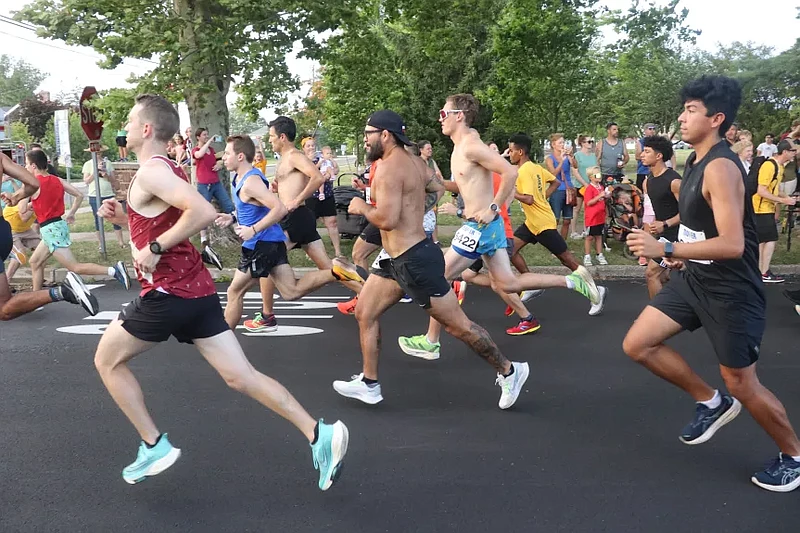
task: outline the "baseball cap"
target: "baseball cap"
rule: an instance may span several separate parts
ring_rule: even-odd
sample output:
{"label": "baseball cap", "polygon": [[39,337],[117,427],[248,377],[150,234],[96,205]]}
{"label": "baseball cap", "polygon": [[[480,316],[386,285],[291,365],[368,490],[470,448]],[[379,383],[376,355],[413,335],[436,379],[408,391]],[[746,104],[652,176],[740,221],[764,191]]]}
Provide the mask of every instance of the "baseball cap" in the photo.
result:
{"label": "baseball cap", "polygon": [[650,129],[657,129],[656,125],[653,123],[646,123],[644,127],[645,130]]}
{"label": "baseball cap", "polygon": [[406,127],[402,118],[396,112],[389,110],[381,110],[375,112],[370,115],[367,121],[368,125],[375,128],[388,131],[394,135],[402,144],[409,146],[413,144],[405,134]]}

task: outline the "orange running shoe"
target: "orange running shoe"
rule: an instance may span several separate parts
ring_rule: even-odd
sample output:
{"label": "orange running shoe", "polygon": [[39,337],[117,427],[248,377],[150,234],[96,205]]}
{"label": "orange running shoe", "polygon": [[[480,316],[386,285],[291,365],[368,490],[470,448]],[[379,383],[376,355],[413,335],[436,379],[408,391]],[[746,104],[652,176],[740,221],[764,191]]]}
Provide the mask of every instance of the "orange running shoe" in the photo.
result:
{"label": "orange running shoe", "polygon": [[357,296],[349,301],[337,303],[337,307],[339,311],[343,314],[348,315],[354,315],[355,310],[358,299]]}

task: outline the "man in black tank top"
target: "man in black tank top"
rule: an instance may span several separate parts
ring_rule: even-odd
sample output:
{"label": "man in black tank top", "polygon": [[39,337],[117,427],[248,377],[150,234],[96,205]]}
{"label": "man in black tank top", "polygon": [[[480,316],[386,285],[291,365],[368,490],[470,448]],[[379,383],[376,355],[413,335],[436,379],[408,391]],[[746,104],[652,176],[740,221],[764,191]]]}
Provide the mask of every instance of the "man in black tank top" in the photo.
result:
{"label": "man in black tank top", "polygon": [[[741,101],[741,87],[736,80],[719,76],[705,76],[686,84],[681,94],[685,109],[679,118],[683,139],[695,146],[695,152],[689,158],[681,185],[679,205],[681,223],[676,244],[660,242],[642,230],[635,230],[627,241],[635,255],[647,257],[665,257],[671,267],[684,266],[643,311],[629,331],[623,343],[623,350],[632,358],[660,377],[684,390],[697,401],[695,417],[683,430],[679,440],[687,444],[699,444],[708,440],[723,426],[735,418],[743,405],[779,446],[780,452],[766,469],[752,476],[753,483],[769,491],[788,492],[800,486],[800,443],[779,400],[759,382],[755,370],[765,323],[765,298],[758,268],[758,245],[752,203],[745,193],[745,172],[737,156],[727,146],[721,137],[734,119]],[[684,330],[692,331],[704,327],[719,360],[720,370],[729,394],[719,393],[694,373],[682,357],[663,342]]]}
{"label": "man in black tank top", "polygon": [[[680,221],[678,202],[681,177],[675,170],[666,167],[666,162],[670,160],[674,152],[670,141],[662,136],[656,135],[645,138],[641,158],[643,164],[649,168],[650,172],[643,183],[644,191],[652,203],[655,219],[654,223],[645,225],[645,229],[657,239],[665,239],[675,243],[678,239],[678,228]],[[646,271],[646,279],[649,295],[651,299],[661,290],[663,285],[669,277],[669,271],[663,258],[659,257],[650,259]]]}

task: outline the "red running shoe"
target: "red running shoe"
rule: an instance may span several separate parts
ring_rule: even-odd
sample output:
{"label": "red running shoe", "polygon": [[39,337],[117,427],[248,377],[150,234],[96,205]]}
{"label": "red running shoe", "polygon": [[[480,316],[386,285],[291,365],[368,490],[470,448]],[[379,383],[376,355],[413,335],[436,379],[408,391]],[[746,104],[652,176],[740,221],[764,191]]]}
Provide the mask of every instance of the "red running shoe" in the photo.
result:
{"label": "red running shoe", "polygon": [[344,302],[337,303],[337,307],[339,311],[343,314],[348,315],[354,315],[355,310],[358,299],[357,295],[352,300]]}
{"label": "red running shoe", "polygon": [[465,281],[461,280],[462,281],[457,280],[453,281],[451,285],[459,304],[462,305],[464,300],[467,284]]}
{"label": "red running shoe", "polygon": [[532,317],[531,321],[525,320],[521,320],[518,325],[512,328],[507,329],[506,333],[510,335],[517,336],[523,335],[537,331],[541,328],[541,326],[536,318]]}

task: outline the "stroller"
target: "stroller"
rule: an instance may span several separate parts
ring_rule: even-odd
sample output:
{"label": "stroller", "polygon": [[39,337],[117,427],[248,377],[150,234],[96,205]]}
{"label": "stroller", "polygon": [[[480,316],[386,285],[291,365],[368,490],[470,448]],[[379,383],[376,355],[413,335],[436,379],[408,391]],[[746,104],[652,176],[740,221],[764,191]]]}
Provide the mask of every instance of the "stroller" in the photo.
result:
{"label": "stroller", "polygon": [[353,215],[348,213],[348,208],[351,200],[356,197],[366,198],[364,193],[355,187],[350,185],[341,185],[341,178],[348,175],[351,179],[356,177],[363,180],[365,176],[351,173],[347,173],[339,176],[337,180],[337,186],[333,189],[336,208],[337,225],[341,237],[347,239],[355,239],[360,235],[368,223],[367,218],[361,215]]}
{"label": "stroller", "polygon": [[[608,218],[606,228],[607,236],[619,242],[625,243],[629,233],[635,228],[642,228],[642,219],[644,212],[643,197],[641,192],[635,185],[628,183],[611,184],[612,193],[606,200],[606,209]],[[626,244],[624,244],[623,255],[629,259],[637,259]]]}

